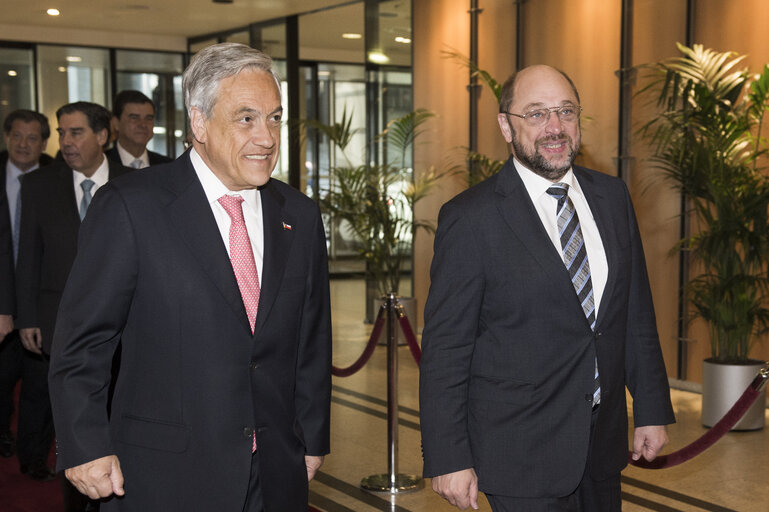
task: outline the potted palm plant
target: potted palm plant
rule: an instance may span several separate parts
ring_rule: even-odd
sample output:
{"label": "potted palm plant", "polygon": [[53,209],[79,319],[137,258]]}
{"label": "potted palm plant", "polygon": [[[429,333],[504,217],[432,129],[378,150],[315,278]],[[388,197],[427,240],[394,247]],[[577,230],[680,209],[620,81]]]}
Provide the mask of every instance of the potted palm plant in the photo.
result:
{"label": "potted palm plant", "polygon": [[[329,188],[321,193],[321,206],[330,213],[334,222],[343,222],[359,242],[359,251],[366,263],[367,277],[375,282],[379,298],[393,292],[398,295],[405,263],[411,260],[414,237],[420,228],[433,232],[434,226],[413,216],[413,206],[426,195],[442,175],[432,167],[415,178],[411,162],[411,151],[425,124],[434,114],[421,108],[389,122],[386,127],[372,142],[382,145],[385,162],[353,165],[347,154],[348,147],[352,140],[351,117],[345,110],[340,121],[332,125],[310,120],[303,122],[307,126],[324,134],[341,155],[342,164],[331,169]],[[413,326],[415,320],[413,312],[410,319]]]}
{"label": "potted palm plant", "polygon": [[[769,329],[769,276],[766,271],[769,258],[769,179],[759,164],[766,161],[768,142],[762,135],[763,121],[769,105],[769,66],[765,65],[760,75],[753,77],[739,66],[744,57],[730,52],[719,53],[696,44],[691,48],[678,44],[681,56],[654,64],[652,78],[643,91],[653,91],[662,110],[661,114],[642,128],[642,134],[653,147],[652,162],[687,198],[693,228],[691,234],[679,241],[674,250],[688,251],[699,272],[688,283],[688,296],[696,315],[705,320],[710,328],[711,357],[703,362],[702,422],[706,426],[713,426],[729,409],[764,363],[750,358],[750,351],[755,340]],[[759,399],[734,428],[742,431],[763,428],[765,400]]]}

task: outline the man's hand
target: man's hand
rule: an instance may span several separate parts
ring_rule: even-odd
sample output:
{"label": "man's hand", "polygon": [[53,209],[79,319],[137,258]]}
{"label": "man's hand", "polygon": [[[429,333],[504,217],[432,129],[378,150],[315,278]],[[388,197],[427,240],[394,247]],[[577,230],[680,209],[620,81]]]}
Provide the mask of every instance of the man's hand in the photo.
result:
{"label": "man's hand", "polygon": [[634,434],[633,449],[632,460],[639,460],[642,455],[648,461],[654,460],[661,450],[668,442],[668,437],[665,425],[653,425],[651,426],[635,427]]}
{"label": "man's hand", "polygon": [[450,504],[455,506],[462,510],[471,507],[478,510],[478,480],[473,468],[469,468],[460,471],[439,476],[432,478],[432,487],[434,491],[447,500]]}
{"label": "man's hand", "polygon": [[307,472],[308,482],[313,479],[318,469],[320,468],[324,461],[324,456],[314,456],[306,455],[305,458]]}
{"label": "man's hand", "polygon": [[124,480],[118,458],[114,455],[109,455],[66,470],[65,475],[70,482],[83,494],[92,499],[106,498],[113,494],[122,497],[125,493],[123,488]]}
{"label": "man's hand", "polygon": [[13,317],[10,315],[6,315],[2,314],[4,315],[0,315],[0,344],[4,339],[13,329]]}
{"label": "man's hand", "polygon": [[41,330],[36,327],[32,328],[24,328],[19,330],[19,334],[23,345],[25,349],[37,354],[42,354],[42,341]]}

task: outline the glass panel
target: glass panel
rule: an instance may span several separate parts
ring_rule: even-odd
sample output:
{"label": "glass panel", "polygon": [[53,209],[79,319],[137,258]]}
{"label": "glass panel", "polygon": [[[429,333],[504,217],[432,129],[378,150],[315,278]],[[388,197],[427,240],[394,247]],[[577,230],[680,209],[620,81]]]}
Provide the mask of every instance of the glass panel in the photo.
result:
{"label": "glass panel", "polygon": [[[378,48],[370,49],[370,51],[380,50],[384,57],[383,61],[376,63],[398,66],[411,66],[411,41],[412,37],[411,22],[411,2],[400,0],[387,0],[379,3],[379,27]],[[368,57],[371,59],[371,52]]]}
{"label": "glass panel", "polygon": [[[58,108],[65,104],[77,101],[87,101],[109,106],[110,72],[109,51],[105,49],[100,49],[66,46],[55,46],[39,45],[37,67],[39,82],[38,86],[40,102],[39,111],[51,119],[52,129],[56,128],[55,113]],[[59,150],[57,137],[51,137],[48,146],[48,153],[53,154]]]}
{"label": "glass panel", "polygon": [[250,35],[248,30],[232,33],[226,36],[225,39],[226,42],[232,42],[239,43],[247,45],[250,45]]}
{"label": "glass panel", "polygon": [[[18,109],[34,109],[34,88],[33,53],[31,49],[6,48],[0,48],[0,123],[12,111]],[[0,150],[5,150],[4,140],[0,140]]]}
{"label": "glass panel", "polygon": [[364,44],[364,2],[359,3],[300,16],[299,21],[299,56],[301,60],[361,63],[365,60]]}
{"label": "glass panel", "polygon": [[116,52],[117,80],[117,92],[128,89],[140,91],[153,100],[156,110],[155,114],[154,135],[147,146],[149,150],[172,157],[178,156],[183,150],[185,120],[183,103],[181,99],[181,91],[175,91],[176,81],[180,84],[183,58],[181,54],[154,52],[124,51],[119,50]]}

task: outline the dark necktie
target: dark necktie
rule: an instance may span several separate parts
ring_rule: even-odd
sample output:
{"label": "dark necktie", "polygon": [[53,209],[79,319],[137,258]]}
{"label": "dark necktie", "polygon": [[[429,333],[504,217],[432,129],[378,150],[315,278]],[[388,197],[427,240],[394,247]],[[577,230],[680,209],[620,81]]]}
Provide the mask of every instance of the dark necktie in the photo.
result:
{"label": "dark necktie", "polygon": [[22,206],[21,199],[21,186],[23,182],[24,174],[20,174],[18,177],[19,183],[19,189],[17,193],[15,209],[14,226],[13,224],[12,238],[14,254],[14,262],[16,262],[18,254],[18,249]]}
{"label": "dark necktie", "polygon": [[91,190],[95,184],[95,182],[89,179],[84,179],[80,185],[83,191],[83,196],[80,203],[79,214],[81,221],[83,220],[86,214],[88,208],[92,199]]}
{"label": "dark necktie", "polygon": [[[593,290],[589,262],[578,215],[572,201],[568,196],[569,185],[564,183],[558,183],[547,189],[547,193],[558,200],[556,212],[560,243],[562,248],[562,258],[571,278],[573,285],[591,329],[595,329],[596,320]],[[595,385],[593,399],[593,405],[600,403],[600,387],[596,360],[595,375]]]}

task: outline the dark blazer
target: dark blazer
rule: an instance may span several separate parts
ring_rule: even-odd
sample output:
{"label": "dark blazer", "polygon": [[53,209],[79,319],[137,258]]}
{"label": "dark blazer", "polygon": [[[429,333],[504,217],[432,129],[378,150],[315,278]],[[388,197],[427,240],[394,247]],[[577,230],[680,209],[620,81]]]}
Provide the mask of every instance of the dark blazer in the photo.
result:
{"label": "dark blazer", "polygon": [[[51,362],[50,384],[58,444],[58,469],[64,469],[110,454],[118,455],[125,478],[126,497],[105,502],[103,510],[140,511],[152,510],[179,511],[241,510],[246,497],[251,461],[252,432],[256,431],[261,486],[267,511],[307,511],[308,489],[304,455],[325,455],[329,450],[329,430],[331,349],[328,274],[324,232],[317,204],[296,190],[274,179],[261,189],[265,248],[259,307],[253,336],[227,252],[209,204],[187,153],[171,164],[137,171],[97,191],[81,232],[78,254],[61,304]],[[104,413],[112,354],[119,339],[122,345],[122,360],[109,421]]]}
{"label": "dark blazer", "polygon": [[[52,340],[59,302],[76,253],[80,221],[73,182],[72,169],[62,162],[57,162],[52,165],[35,170],[25,177],[22,186],[22,214],[19,241],[19,251],[16,269],[17,313],[16,328],[40,327],[41,331],[43,351],[50,354]],[[109,161],[109,180],[132,170]]]}
{"label": "dark blazer", "polygon": [[[608,260],[608,277],[594,332],[590,329],[560,255],[548,236],[511,158],[497,175],[455,197],[441,208],[431,271],[431,287],[425,310],[420,386],[421,424],[426,478],[473,467],[478,475],[480,490],[492,494],[525,497],[556,497],[574,492],[590,459],[589,472],[598,479],[617,474],[626,465],[628,448],[625,385],[632,395],[635,426],[668,424],[674,421],[665,369],[661,354],[642,245],[628,192],[622,180],[576,166],[574,171],[597,223]],[[602,393],[589,460],[594,362],[597,355]]]}
{"label": "dark blazer", "polygon": [[[15,285],[11,218],[6,191],[6,168],[9,156],[7,150],[3,150],[0,154],[0,314],[15,314]],[[40,166],[44,166],[53,161],[52,156],[42,153],[39,162]]]}
{"label": "dark blazer", "polygon": [[[168,157],[152,151],[148,151],[149,166],[153,166],[171,162],[173,160]],[[117,142],[116,141],[112,148],[105,152],[108,159],[123,166],[117,146]]]}

